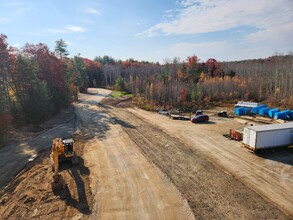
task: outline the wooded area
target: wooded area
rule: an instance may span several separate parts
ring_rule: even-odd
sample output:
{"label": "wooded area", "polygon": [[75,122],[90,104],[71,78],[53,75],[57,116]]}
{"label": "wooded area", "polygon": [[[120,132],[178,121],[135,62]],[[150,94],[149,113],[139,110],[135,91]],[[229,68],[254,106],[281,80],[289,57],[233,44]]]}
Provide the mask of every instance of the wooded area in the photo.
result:
{"label": "wooded area", "polygon": [[219,62],[212,58],[205,62],[201,62],[196,55],[189,57],[183,62],[176,58],[171,61],[167,59],[163,65],[145,62],[141,62],[130,60],[103,64],[100,72],[97,72],[97,85],[128,91],[134,95],[134,101],[141,107],[149,109],[153,109],[157,106],[174,106],[191,110],[199,106],[204,106],[213,103],[235,103],[240,100],[263,102],[273,107],[289,108],[293,109],[293,54],[286,55],[277,55],[265,59],[238,61],[234,62]]}
{"label": "wooded area", "polygon": [[192,56],[183,61],[178,58],[171,60],[165,60],[164,64],[145,62],[141,62],[131,59],[124,61],[115,59],[109,56],[97,57],[93,60],[76,56],[69,58],[66,43],[61,39],[56,42],[55,50],[51,51],[46,44],[27,44],[21,49],[14,48],[8,45],[6,36],[2,34],[0,38],[0,128],[3,133],[7,127],[13,123],[17,125],[30,124],[37,124],[45,120],[78,98],[78,91],[86,92],[88,87],[104,87],[119,90],[124,90],[133,94],[133,101],[139,106],[150,110],[160,106],[172,106],[190,110],[213,103],[233,103],[240,100],[263,102],[273,107],[293,108],[293,54],[283,55],[277,55],[264,59],[229,62],[220,62],[212,58],[205,62],[201,62],[197,56]]}

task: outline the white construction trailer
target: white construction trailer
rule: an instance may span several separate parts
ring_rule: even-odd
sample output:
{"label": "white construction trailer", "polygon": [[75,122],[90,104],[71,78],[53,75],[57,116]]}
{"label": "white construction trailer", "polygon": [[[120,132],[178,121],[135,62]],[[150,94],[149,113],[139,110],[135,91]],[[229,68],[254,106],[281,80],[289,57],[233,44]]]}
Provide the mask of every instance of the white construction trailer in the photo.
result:
{"label": "white construction trailer", "polygon": [[254,151],[261,151],[266,149],[270,149],[288,146],[293,145],[293,122],[289,122],[287,123],[279,124],[263,125],[249,126],[243,129],[243,142],[244,146]]}

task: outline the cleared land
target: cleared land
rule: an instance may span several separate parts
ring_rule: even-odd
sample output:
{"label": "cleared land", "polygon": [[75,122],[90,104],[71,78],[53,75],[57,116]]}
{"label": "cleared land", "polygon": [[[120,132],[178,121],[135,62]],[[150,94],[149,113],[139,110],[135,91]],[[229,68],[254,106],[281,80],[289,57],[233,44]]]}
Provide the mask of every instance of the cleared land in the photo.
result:
{"label": "cleared land", "polygon": [[[1,203],[0,210],[1,217],[5,219],[13,219],[17,218],[28,219],[34,218],[53,219],[194,219],[289,219],[292,215],[292,192],[293,162],[292,151],[281,152],[260,157],[252,154],[242,148],[239,143],[224,138],[221,134],[228,133],[228,128],[237,128],[245,126],[230,119],[221,119],[211,116],[211,122],[206,124],[193,124],[187,121],[173,121],[164,116],[134,108],[123,108],[130,106],[128,101],[103,100],[102,104],[98,103],[111,91],[91,89],[89,94],[81,96],[81,101],[75,104],[77,117],[72,119],[79,129],[73,136],[76,141],[76,146],[80,162],[79,166],[72,167],[71,164],[62,164],[61,174],[65,179],[67,186],[66,190],[58,193],[53,193],[50,187],[50,183],[52,176],[49,160],[50,144],[40,152],[37,159],[25,167],[20,174],[1,191],[0,196]],[[48,129],[46,138],[52,138],[52,133]],[[13,170],[14,163],[5,167]],[[17,157],[7,152],[7,156],[11,155],[11,160]],[[6,173],[1,167],[1,172]]]}

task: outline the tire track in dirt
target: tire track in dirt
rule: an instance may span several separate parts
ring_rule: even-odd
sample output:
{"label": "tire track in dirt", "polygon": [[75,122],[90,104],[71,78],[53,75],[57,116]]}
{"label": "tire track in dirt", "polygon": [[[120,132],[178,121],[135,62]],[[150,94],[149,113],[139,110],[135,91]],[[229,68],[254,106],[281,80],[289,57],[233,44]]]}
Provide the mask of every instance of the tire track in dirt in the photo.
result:
{"label": "tire track in dirt", "polygon": [[[91,108],[91,112],[85,113],[82,117],[92,117],[96,114],[103,114],[104,116],[100,118],[98,125],[94,120],[86,120],[86,128],[90,128],[96,126],[92,131],[95,138],[88,142],[84,156],[87,164],[91,172],[91,186],[94,196],[95,203],[92,210],[92,214],[90,218],[95,219],[179,219],[194,219],[186,201],[181,196],[177,189],[156,166],[149,162],[141,153],[135,144],[121,127],[121,125],[131,129],[135,129],[126,122],[115,117],[110,117],[102,110],[105,106],[97,106]],[[94,133],[107,126],[107,131],[104,136],[95,135]]]}
{"label": "tire track in dirt", "polygon": [[178,188],[181,193],[187,199],[192,210],[196,218],[203,219],[217,219],[221,218],[230,219],[262,219],[266,218],[281,219],[288,219],[289,217],[283,214],[280,210],[270,203],[266,201],[261,197],[232,176],[224,172],[210,162],[198,152],[187,145],[168,135],[161,130],[145,121],[141,118],[132,114],[126,110],[120,108],[111,112],[118,118],[124,120],[133,125],[136,129],[123,128],[129,135],[132,140],[136,143],[147,158],[158,166],[170,179]]}
{"label": "tire track in dirt", "polygon": [[293,188],[293,174],[292,170],[293,160],[292,148],[285,151],[262,155],[258,155],[252,154],[242,147],[241,143],[229,140],[223,137],[224,133],[229,131],[229,127],[240,128],[246,127],[233,120],[226,119],[210,116],[211,123],[203,124],[195,124],[178,121],[169,120],[158,114],[153,113],[133,108],[135,109],[128,109],[130,112],[157,126],[167,133],[177,137],[180,141],[193,148],[225,172],[228,172],[258,194],[275,205],[290,216],[293,216],[292,198]]}

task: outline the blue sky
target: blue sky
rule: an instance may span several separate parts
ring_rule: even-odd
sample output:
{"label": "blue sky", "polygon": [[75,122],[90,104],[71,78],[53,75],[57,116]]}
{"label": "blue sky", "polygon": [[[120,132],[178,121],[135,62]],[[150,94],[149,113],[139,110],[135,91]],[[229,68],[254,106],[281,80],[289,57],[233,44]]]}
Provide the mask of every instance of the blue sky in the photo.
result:
{"label": "blue sky", "polygon": [[171,59],[176,56],[184,60],[188,57],[195,54],[203,61],[212,58],[222,61],[240,60],[245,59],[264,58],[277,53],[287,54],[293,50],[293,0],[160,0],[22,0],[0,0],[0,33],[7,35],[9,44],[16,47],[21,47],[28,43],[45,43],[54,51],[55,41],[61,38],[67,42],[70,57],[80,53],[82,57],[86,57],[92,59],[96,56],[109,55],[116,59],[124,59],[133,58],[139,60],[145,60],[163,63],[165,59]]}

